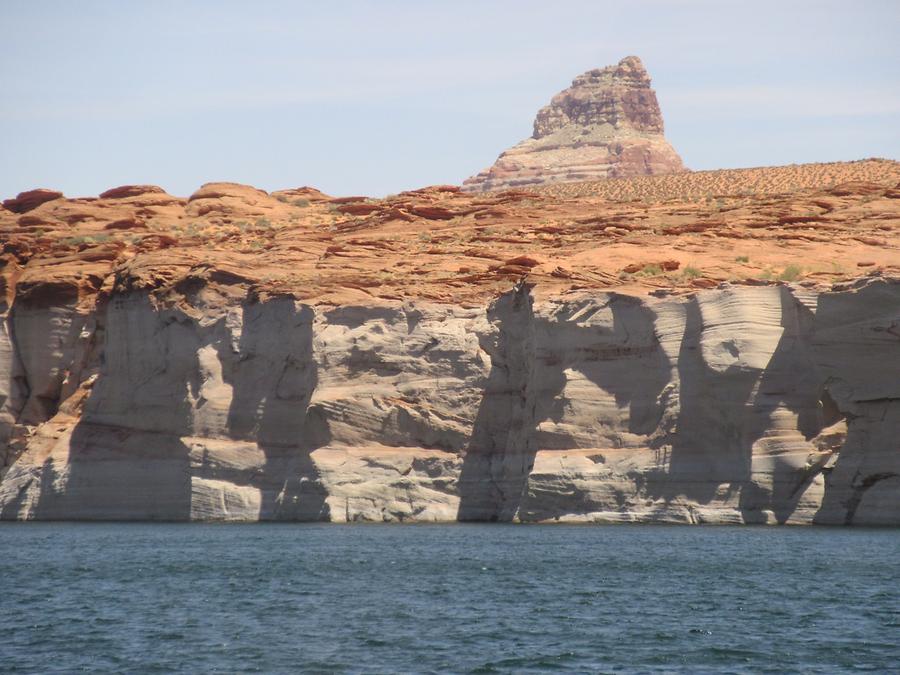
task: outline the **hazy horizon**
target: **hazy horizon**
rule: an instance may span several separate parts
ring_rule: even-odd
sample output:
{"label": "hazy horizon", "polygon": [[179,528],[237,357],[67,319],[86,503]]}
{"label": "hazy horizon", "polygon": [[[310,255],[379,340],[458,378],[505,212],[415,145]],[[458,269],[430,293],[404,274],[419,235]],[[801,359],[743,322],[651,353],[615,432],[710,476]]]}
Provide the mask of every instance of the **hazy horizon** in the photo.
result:
{"label": "hazy horizon", "polygon": [[900,4],[886,1],[726,4],[703,0],[617,4],[602,2],[522,2],[422,4],[410,2],[308,4],[280,2],[80,3],[5,0],[0,6],[0,19],[7,30],[0,48],[2,163],[0,167],[0,199],[34,187],[58,188],[70,196],[89,196],[123,183],[151,183],[177,195],[188,195],[203,183],[222,180],[251,184],[269,191],[308,184],[335,195],[381,195],[437,183],[458,183],[490,165],[502,151],[530,135],[534,114],[577,75],[636,53],[645,63],[660,101],[668,138],[688,167],[697,170],[900,156],[900,42],[896,38]]}

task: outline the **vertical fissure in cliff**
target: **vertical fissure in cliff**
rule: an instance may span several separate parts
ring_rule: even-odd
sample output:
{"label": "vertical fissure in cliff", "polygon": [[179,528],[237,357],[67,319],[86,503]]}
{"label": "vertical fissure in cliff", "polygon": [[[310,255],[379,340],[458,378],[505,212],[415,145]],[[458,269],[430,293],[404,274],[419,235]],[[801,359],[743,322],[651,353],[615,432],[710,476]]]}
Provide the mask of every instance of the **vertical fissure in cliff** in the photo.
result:
{"label": "vertical fissure in cliff", "polygon": [[313,351],[313,310],[307,306],[297,306],[291,298],[276,298],[266,302],[250,301],[243,306],[242,326],[236,353],[221,341],[217,344],[224,379],[233,389],[227,419],[227,428],[231,437],[256,442],[266,458],[261,473],[253,482],[261,494],[259,519],[264,520],[329,520],[327,494],[311,455],[312,450],[330,441],[327,425],[319,416],[311,413],[310,401],[318,383],[318,367]]}
{"label": "vertical fissure in cliff", "polygon": [[488,319],[497,329],[481,339],[481,346],[491,357],[491,369],[486,382],[459,478],[460,502],[457,519],[465,521],[512,521],[519,510],[536,453],[535,414],[536,405],[533,382],[535,350],[533,302],[528,285],[523,283],[493,302],[488,309]]}

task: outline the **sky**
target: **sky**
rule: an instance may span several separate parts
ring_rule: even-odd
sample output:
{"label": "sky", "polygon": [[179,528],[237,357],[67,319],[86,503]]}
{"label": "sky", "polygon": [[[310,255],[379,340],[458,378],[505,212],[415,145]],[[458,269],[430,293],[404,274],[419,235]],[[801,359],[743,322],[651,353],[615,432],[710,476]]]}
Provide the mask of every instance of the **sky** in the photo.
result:
{"label": "sky", "polygon": [[56,188],[71,196],[90,196],[117,185],[149,182],[184,197],[206,182],[228,180],[272,190],[311,185],[335,195],[385,195],[430,184],[457,183],[492,164],[501,151],[530,136],[535,112],[580,73],[636,53],[648,69],[662,109],[668,138],[692,170],[900,156],[900,3],[896,0],[829,1],[777,0],[495,1],[205,1],[0,0],[0,199],[34,187]]}

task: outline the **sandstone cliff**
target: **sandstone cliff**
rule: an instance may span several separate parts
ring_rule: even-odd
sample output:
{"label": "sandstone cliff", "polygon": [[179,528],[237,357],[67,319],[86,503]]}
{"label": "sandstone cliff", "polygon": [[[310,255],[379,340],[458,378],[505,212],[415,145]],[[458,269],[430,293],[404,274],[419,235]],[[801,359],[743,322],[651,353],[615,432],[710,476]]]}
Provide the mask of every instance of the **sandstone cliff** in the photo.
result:
{"label": "sandstone cliff", "polygon": [[24,200],[24,211],[0,210],[0,519],[93,519],[409,521],[482,520],[900,524],[900,196],[897,163],[869,162],[809,169],[836,173],[834,184],[773,194],[719,196],[698,202],[650,192],[641,202],[507,192],[473,198],[443,186],[378,200],[328,197],[308,188],[271,193],[233,184],[210,184],[183,200],[151,186],[122,186],[97,198]]}
{"label": "sandstone cliff", "polygon": [[205,286],[171,304],[143,291],[117,293],[100,309],[84,314],[71,305],[17,304],[2,349],[7,383],[6,419],[39,424],[0,484],[2,518],[145,519],[445,520],[900,523],[900,283],[877,280],[820,295],[788,286],[711,290],[667,301],[601,292],[536,303],[525,284],[483,307],[464,309],[419,302],[317,308],[286,297],[239,297]]}
{"label": "sandstone cliff", "polygon": [[535,120],[533,135],[502,154],[493,166],[464,182],[464,189],[471,191],[493,190],[560,182],[567,182],[639,175],[667,174],[684,170],[681,159],[664,137],[663,118],[647,72],[638,56],[629,56],[614,66],[589,71],[574,79],[571,87],[555,95],[549,105],[539,111]]}

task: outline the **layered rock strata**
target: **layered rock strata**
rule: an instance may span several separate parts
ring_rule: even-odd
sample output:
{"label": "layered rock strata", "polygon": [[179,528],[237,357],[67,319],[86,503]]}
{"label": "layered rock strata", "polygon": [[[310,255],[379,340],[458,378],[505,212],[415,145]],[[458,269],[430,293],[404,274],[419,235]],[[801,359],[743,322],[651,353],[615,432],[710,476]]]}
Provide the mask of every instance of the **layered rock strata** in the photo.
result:
{"label": "layered rock strata", "polygon": [[584,181],[608,178],[673,173],[685,170],[680,157],[664,137],[663,118],[648,74],[638,56],[629,56],[614,66],[589,71],[575,78],[570,87],[557,94],[537,115],[532,136],[501,154],[493,166],[464,182],[463,189],[476,192],[562,182]]}
{"label": "layered rock strata", "polygon": [[526,282],[481,305],[467,308],[418,300],[335,306],[249,291],[237,281],[194,281],[164,290],[139,287],[124,266],[94,303],[19,293],[0,323],[0,432],[7,456],[0,484],[0,517],[7,519],[438,521],[453,520],[732,523],[900,524],[900,281],[875,277],[820,293],[798,286],[724,287],[680,296],[656,298],[592,291],[536,300]]}

